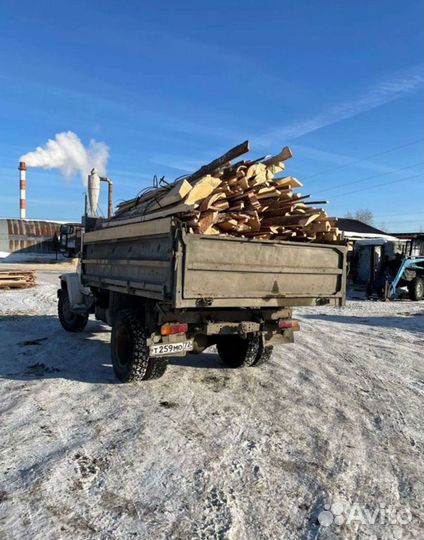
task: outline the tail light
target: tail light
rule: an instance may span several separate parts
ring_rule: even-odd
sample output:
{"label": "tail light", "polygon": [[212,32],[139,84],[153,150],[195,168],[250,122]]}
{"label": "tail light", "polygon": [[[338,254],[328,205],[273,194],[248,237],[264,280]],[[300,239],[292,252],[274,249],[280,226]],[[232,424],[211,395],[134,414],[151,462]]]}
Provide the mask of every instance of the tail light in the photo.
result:
{"label": "tail light", "polygon": [[284,330],[290,329],[295,330],[300,330],[300,326],[299,321],[295,320],[279,319],[278,324],[279,329]]}
{"label": "tail light", "polygon": [[165,335],[163,336],[174,334],[182,333],[186,333],[188,330],[188,325],[185,323],[167,323],[163,325],[162,324],[160,331],[161,335]]}

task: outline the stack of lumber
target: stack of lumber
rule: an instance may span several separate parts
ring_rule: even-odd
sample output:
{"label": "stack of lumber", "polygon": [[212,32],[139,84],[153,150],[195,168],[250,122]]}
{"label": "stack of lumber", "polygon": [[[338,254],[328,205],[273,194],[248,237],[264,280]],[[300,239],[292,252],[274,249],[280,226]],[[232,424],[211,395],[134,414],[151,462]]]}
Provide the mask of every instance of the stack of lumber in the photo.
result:
{"label": "stack of lumber", "polygon": [[140,219],[147,220],[174,215],[184,222],[189,232],[198,234],[215,235],[228,235],[254,239],[303,241],[328,243],[339,242],[342,238],[335,218],[330,218],[321,205],[328,201],[308,201],[311,195],[302,195],[294,190],[304,186],[296,177],[282,175],[285,168],[285,161],[292,157],[292,151],[285,146],[279,154],[254,160],[242,160],[232,164],[231,161],[249,150],[249,143],[246,141],[192,174],[169,184],[162,180],[156,188],[152,188],[138,197],[120,204],[113,219],[116,223],[129,223]]}
{"label": "stack of lumber", "polygon": [[35,285],[35,272],[31,271],[0,271],[0,289],[19,288],[27,288],[31,287]]}

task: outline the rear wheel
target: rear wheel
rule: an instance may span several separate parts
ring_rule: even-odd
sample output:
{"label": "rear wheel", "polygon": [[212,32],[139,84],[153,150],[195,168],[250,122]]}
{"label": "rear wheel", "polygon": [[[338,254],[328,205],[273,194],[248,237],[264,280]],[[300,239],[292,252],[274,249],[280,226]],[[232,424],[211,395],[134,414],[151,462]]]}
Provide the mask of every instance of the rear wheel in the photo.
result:
{"label": "rear wheel", "polygon": [[252,366],[256,362],[259,349],[259,337],[251,335],[244,339],[237,335],[229,335],[227,336],[220,336],[217,342],[217,347],[218,353],[222,361],[230,367],[235,368]]}
{"label": "rear wheel", "polygon": [[408,285],[409,295],[410,299],[416,301],[422,300],[424,296],[424,281],[422,277],[418,276],[417,275],[411,283]]}
{"label": "rear wheel", "polygon": [[87,324],[88,320],[88,315],[77,314],[71,311],[71,307],[69,298],[68,293],[66,289],[62,289],[59,291],[58,308],[58,313],[59,319],[61,324],[64,329],[70,332],[79,332],[83,330]]}
{"label": "rear wheel", "polygon": [[267,346],[263,345],[262,340],[259,344],[258,352],[255,361],[252,365],[256,367],[266,363],[271,359],[273,352],[273,346]]}
{"label": "rear wheel", "polygon": [[147,336],[141,320],[136,311],[132,310],[122,310],[118,315],[112,327],[111,344],[111,349],[112,363],[115,374],[121,382],[132,382],[159,378],[165,373],[168,361],[168,358],[151,358],[149,355],[149,348],[147,344]]}

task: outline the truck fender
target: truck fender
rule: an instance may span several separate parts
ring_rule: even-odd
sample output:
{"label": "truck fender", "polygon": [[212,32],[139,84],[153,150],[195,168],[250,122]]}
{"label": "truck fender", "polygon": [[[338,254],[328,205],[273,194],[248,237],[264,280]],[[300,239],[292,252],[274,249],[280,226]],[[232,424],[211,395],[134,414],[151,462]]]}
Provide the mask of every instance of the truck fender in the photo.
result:
{"label": "truck fender", "polygon": [[82,286],[80,279],[80,275],[76,272],[71,273],[67,273],[60,276],[61,285],[61,289],[67,291],[69,298],[70,304],[72,307],[76,306],[80,306],[85,304],[84,298],[90,294],[89,290]]}

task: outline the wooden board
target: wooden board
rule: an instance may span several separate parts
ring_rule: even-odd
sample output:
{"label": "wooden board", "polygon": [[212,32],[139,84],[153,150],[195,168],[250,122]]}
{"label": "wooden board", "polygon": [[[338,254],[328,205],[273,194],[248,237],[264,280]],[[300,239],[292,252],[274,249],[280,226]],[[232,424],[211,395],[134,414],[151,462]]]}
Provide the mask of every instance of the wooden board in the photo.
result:
{"label": "wooden board", "polygon": [[188,181],[193,184],[193,182],[202,177],[206,175],[211,174],[216,170],[237,157],[244,154],[249,151],[250,147],[249,142],[247,140],[242,143],[231,149],[218,158],[214,160],[208,164],[203,166],[187,178]]}
{"label": "wooden board", "polygon": [[201,202],[211,194],[221,183],[221,179],[217,178],[207,175],[199,180],[193,187],[183,202],[188,206],[197,204]]}
{"label": "wooden board", "polygon": [[182,179],[171,187],[169,191],[164,193],[162,197],[158,198],[157,202],[149,206],[149,211],[152,211],[175,204],[182,201],[187,194],[193,189],[191,185],[186,179]]}
{"label": "wooden board", "polygon": [[281,151],[279,154],[269,157],[261,162],[268,166],[275,164],[289,159],[293,157],[293,153],[289,147],[285,146]]}
{"label": "wooden board", "polygon": [[291,176],[290,176],[283,178],[274,180],[274,184],[277,188],[288,187],[292,189],[299,187],[303,187],[303,184],[297,179]]}
{"label": "wooden board", "polygon": [[[305,202],[310,196],[295,192],[304,185],[295,176],[276,177],[285,167],[285,161],[293,156],[289,147],[284,147],[279,154],[254,160],[241,160],[232,165],[230,160],[247,151],[249,146],[247,141],[197,170],[199,171],[167,188],[162,187],[154,193],[149,192],[137,199],[121,204],[120,209],[130,207],[127,219],[122,219],[119,225],[130,225],[167,216],[175,216],[177,220],[185,221],[187,231],[199,234],[212,235],[223,234],[247,238],[288,239],[301,242],[310,241],[336,241],[341,238],[334,218],[329,218],[324,209],[315,207],[325,202],[320,200]],[[113,227],[118,225],[113,219],[104,226]]]}
{"label": "wooden board", "polygon": [[126,224],[122,223],[116,227],[117,221],[114,226],[113,226],[85,233],[84,238],[84,243],[86,244],[106,241],[118,239],[124,239],[145,236],[163,235],[171,231],[171,218],[160,219],[143,222],[142,223],[139,217],[137,223]]}

